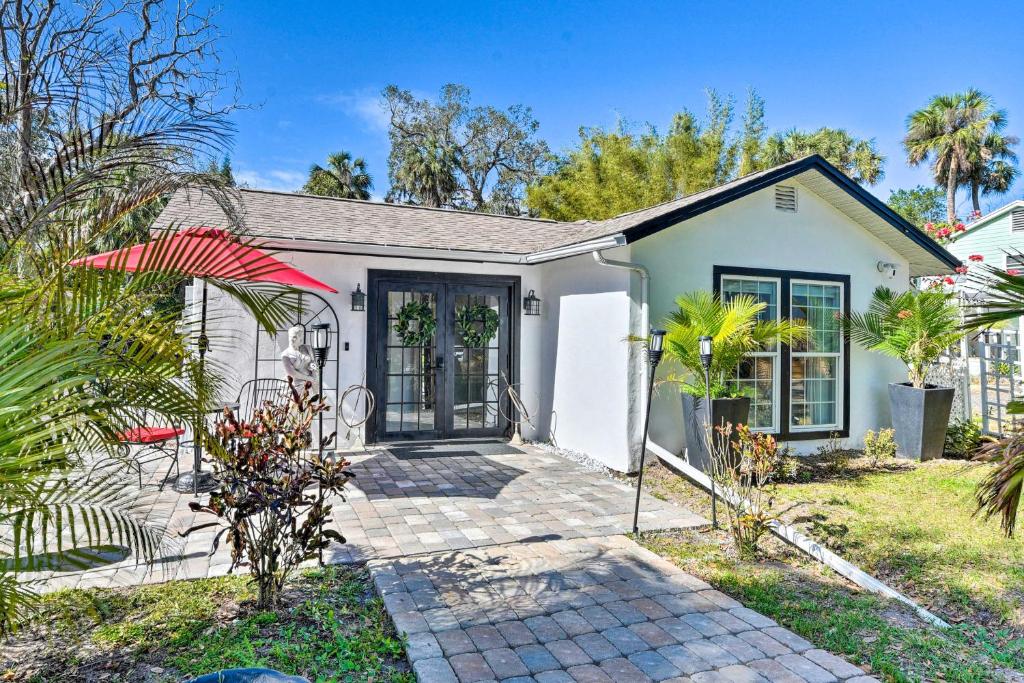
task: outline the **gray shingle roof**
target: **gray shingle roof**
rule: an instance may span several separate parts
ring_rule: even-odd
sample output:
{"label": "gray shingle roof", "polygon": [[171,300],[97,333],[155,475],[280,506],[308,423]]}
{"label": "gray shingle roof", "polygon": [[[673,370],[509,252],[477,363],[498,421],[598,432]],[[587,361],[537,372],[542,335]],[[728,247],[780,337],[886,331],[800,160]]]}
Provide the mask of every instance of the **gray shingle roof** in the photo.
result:
{"label": "gray shingle roof", "polygon": [[786,178],[796,178],[909,259],[913,275],[945,273],[960,262],[819,156],[810,156],[742,177],[714,188],[600,221],[565,222],[298,194],[248,189],[238,190],[229,219],[219,203],[199,190],[177,192],[154,224],[155,229],[201,225],[235,227],[252,236],[278,241],[296,240],[376,246],[436,249],[522,256],[621,234],[630,242]]}
{"label": "gray shingle roof", "polygon": [[239,189],[235,221],[227,221],[225,213],[212,197],[198,191],[180,191],[173,196],[156,223],[156,228],[202,225],[221,226],[235,222],[250,235],[263,238],[290,239],[517,254],[527,254],[619,233],[648,220],[697,202],[710,195],[728,190],[736,184],[756,178],[760,172],[712,189],[601,221],[561,222],[543,219],[505,216],[368,201],[331,198],[292,193],[247,189]]}

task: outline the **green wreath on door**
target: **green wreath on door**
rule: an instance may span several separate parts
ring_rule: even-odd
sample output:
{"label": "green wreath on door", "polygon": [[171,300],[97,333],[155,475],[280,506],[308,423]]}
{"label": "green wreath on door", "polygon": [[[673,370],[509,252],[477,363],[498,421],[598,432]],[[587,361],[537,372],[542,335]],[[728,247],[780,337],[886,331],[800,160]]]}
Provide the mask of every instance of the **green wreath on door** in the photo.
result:
{"label": "green wreath on door", "polygon": [[462,306],[456,310],[456,327],[462,339],[463,345],[468,348],[482,348],[487,346],[497,333],[500,322],[500,318],[498,312],[489,306],[481,304],[470,306]]}
{"label": "green wreath on door", "polygon": [[396,322],[393,327],[403,345],[409,347],[421,347],[430,345],[437,327],[437,320],[428,302],[412,300],[403,305],[396,314]]}

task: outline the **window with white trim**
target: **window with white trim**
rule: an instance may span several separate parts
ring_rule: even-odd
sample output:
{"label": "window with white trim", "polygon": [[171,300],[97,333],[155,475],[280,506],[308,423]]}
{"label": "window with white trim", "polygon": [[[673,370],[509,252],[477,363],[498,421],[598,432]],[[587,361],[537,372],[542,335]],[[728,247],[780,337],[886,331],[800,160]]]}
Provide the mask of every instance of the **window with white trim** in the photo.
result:
{"label": "window with white trim", "polygon": [[842,404],[843,346],[840,320],[843,312],[843,287],[839,283],[793,280],[790,283],[790,318],[796,321],[803,321],[810,329],[809,339],[794,343],[791,348],[790,387],[790,429],[794,431],[832,429],[839,427]]}
{"label": "window with white trim", "polygon": [[[774,432],[778,431],[778,383],[780,360],[780,346],[776,342],[772,347],[755,351],[735,369],[734,383],[739,392],[751,399],[749,423],[754,430]],[[776,278],[763,278],[744,276],[723,276],[720,283],[722,300],[727,302],[740,295],[749,295],[766,306],[758,315],[761,320],[778,320],[780,280]]]}
{"label": "window with white trim", "polygon": [[750,426],[756,430],[774,433],[785,439],[807,439],[822,438],[832,433],[846,434],[849,363],[849,343],[842,332],[841,317],[848,313],[849,276],[734,267],[714,266],[716,288],[724,302],[742,294],[750,296],[766,304],[759,316],[763,319],[777,320],[788,318],[805,322],[810,329],[809,340],[791,344],[784,341],[755,352],[735,370],[734,381],[739,393],[751,398]]}

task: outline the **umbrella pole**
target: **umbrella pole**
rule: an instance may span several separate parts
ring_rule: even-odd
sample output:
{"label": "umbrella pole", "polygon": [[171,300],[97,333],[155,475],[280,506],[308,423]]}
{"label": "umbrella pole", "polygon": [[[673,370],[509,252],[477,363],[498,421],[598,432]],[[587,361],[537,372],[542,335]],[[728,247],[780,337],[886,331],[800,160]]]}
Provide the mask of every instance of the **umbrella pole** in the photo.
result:
{"label": "umbrella pole", "polygon": [[[200,384],[205,379],[205,357],[209,343],[206,333],[206,328],[208,304],[208,295],[207,282],[204,277],[203,282],[201,313],[201,326],[198,341],[199,363],[198,376]],[[201,462],[202,448],[198,432],[194,441],[193,484],[193,495],[199,495],[199,481],[201,469]],[[200,429],[205,432],[205,414],[201,413],[198,417],[197,423]],[[201,406],[200,411],[204,410]]]}
{"label": "umbrella pole", "polygon": [[[194,495],[211,490],[216,486],[212,477],[207,473],[202,472],[201,466],[202,448],[200,431],[205,432],[205,415],[200,405],[196,421],[195,433],[193,437],[193,465],[192,472],[178,478],[175,484],[175,490],[184,493],[190,490]],[[200,386],[205,376],[205,356],[209,347],[209,342],[206,330],[208,303],[208,294],[207,281],[203,279],[200,332],[197,342],[199,357],[198,382]]]}

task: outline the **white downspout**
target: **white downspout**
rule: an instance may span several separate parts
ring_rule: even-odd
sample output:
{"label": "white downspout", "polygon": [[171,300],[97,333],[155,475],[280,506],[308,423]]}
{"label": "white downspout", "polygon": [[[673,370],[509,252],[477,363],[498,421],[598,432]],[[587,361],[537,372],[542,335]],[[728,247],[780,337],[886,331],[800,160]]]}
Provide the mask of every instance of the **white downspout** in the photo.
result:
{"label": "white downspout", "polygon": [[[599,249],[592,252],[595,262],[602,266],[628,270],[637,273],[640,278],[640,302],[641,306],[640,327],[639,331],[629,330],[629,336],[646,338],[649,331],[649,289],[650,275],[647,268],[639,264],[631,262],[606,259]],[[648,373],[641,369],[639,373],[640,377],[640,412],[646,404],[647,398],[652,388],[649,384]],[[630,456],[638,455],[640,449],[645,447],[642,434],[639,434],[640,420],[634,420],[632,440],[638,450]],[[630,363],[630,371],[633,375],[637,374],[637,363]]]}

